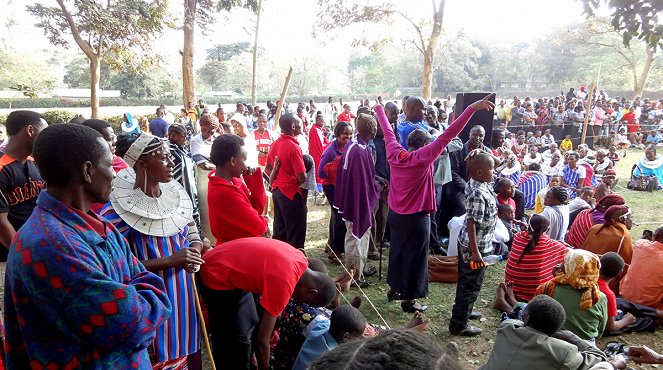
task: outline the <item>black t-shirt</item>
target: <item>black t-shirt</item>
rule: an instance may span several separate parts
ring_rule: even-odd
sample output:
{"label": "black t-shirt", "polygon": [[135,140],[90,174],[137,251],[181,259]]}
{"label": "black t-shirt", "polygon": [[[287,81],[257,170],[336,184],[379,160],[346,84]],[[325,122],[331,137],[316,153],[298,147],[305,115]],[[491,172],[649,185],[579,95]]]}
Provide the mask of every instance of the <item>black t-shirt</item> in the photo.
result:
{"label": "black t-shirt", "polygon": [[37,198],[41,190],[45,188],[45,184],[33,159],[29,157],[24,164],[1,152],[0,153],[0,213],[8,212],[8,219],[16,231],[24,224],[31,214],[36,204]]}

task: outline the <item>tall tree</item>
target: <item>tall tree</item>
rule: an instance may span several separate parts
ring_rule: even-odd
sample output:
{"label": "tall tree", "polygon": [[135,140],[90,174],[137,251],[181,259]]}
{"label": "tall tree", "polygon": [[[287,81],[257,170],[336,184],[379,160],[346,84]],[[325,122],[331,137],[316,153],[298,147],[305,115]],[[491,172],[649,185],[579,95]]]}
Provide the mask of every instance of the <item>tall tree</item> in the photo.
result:
{"label": "tall tree", "polygon": [[348,5],[345,0],[319,0],[319,4],[324,7],[318,14],[319,21],[316,26],[320,30],[329,31],[333,29],[345,27],[357,23],[380,23],[384,24],[393,21],[393,17],[399,17],[406,21],[414,29],[417,38],[412,42],[421,54],[423,61],[421,95],[426,100],[431,99],[435,56],[439,45],[445,6],[445,0],[432,0],[432,19],[427,20],[431,23],[428,37],[425,36],[425,20],[415,20],[391,2],[385,1],[375,5],[357,4]]}
{"label": "tall tree", "polygon": [[198,25],[204,30],[214,21],[213,12],[222,10],[229,11],[234,8],[244,8],[255,12],[257,8],[257,0],[184,0],[184,18],[182,28],[184,36],[184,41],[183,48],[180,52],[182,59],[182,65],[183,101],[184,105],[195,100],[195,76],[193,63],[195,52],[195,26]]}
{"label": "tall tree", "polygon": [[92,0],[56,0],[59,7],[45,6],[39,3],[27,6],[28,12],[39,19],[36,26],[44,29],[45,34],[53,45],[65,47],[69,47],[68,35],[72,36],[75,42],[87,57],[90,65],[91,114],[94,118],[98,117],[99,99],[98,94],[100,79],[101,60],[110,52],[125,60],[128,53],[137,50],[144,52],[149,51],[150,40],[161,32],[163,20],[165,13],[165,0],[110,0],[103,2]]}
{"label": "tall tree", "polygon": [[252,105],[255,106],[256,104],[256,96],[257,80],[256,82],[257,74],[257,59],[258,45],[258,41],[260,26],[260,21],[262,10],[262,0],[258,0],[258,3],[256,11],[256,21],[254,39],[252,61],[252,76],[251,93],[251,97]]}
{"label": "tall tree", "polygon": [[47,63],[41,62],[19,53],[9,53],[0,51],[0,89],[10,88],[20,91],[30,91],[36,93],[46,92],[53,88],[57,85],[57,80]]}
{"label": "tall tree", "polygon": [[585,8],[585,13],[591,18],[594,14],[595,10],[603,4],[607,4],[613,11],[610,23],[613,29],[621,35],[623,44],[628,47],[631,41],[635,38],[642,40],[655,51],[658,48],[663,48],[663,28],[660,17],[663,12],[663,1],[657,0],[583,0]]}
{"label": "tall tree", "polygon": [[623,37],[606,19],[594,18],[589,18],[582,26],[573,28],[567,33],[565,42],[577,45],[581,45],[593,47],[599,52],[609,52],[622,60],[627,66],[632,79],[633,92],[634,96],[641,96],[647,85],[649,75],[656,60],[662,52],[660,48],[647,42],[639,42],[631,44],[627,49],[622,45]]}

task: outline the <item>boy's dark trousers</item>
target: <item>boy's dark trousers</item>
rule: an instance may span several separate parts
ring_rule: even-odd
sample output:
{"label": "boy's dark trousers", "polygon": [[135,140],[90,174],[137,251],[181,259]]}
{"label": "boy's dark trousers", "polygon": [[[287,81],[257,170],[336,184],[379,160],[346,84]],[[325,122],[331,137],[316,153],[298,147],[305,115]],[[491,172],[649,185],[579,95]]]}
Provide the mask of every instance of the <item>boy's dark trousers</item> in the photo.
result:
{"label": "boy's dark trousers", "polygon": [[[449,325],[449,329],[452,333],[461,331],[467,327],[470,315],[473,309],[474,304],[480,292],[484,278],[486,268],[472,269],[469,264],[463,261],[459,251],[458,266],[458,277],[455,301],[452,311],[452,317]],[[481,254],[485,257],[489,254]]]}
{"label": "boy's dark trousers", "polygon": [[207,307],[209,319],[209,329],[212,338],[213,358],[219,369],[249,370],[252,351],[252,336],[259,319],[253,295],[248,292],[240,290],[212,290],[201,284],[201,292]]}
{"label": "boy's dark trousers", "polygon": [[287,243],[296,248],[303,249],[306,235],[306,228],[307,212],[305,200],[300,193],[296,193],[293,199],[288,199],[278,188],[273,190],[272,195],[274,202],[274,212],[273,239],[279,240]]}

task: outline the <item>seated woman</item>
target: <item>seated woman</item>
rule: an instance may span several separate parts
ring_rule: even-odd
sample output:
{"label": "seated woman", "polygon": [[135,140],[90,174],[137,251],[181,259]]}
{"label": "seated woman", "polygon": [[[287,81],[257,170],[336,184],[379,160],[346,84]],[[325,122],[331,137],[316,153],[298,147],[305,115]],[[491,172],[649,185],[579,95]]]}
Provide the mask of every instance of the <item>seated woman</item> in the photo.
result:
{"label": "seated woman", "polygon": [[581,248],[596,254],[601,255],[610,252],[614,252],[620,255],[628,265],[630,264],[633,252],[633,242],[629,231],[633,225],[632,214],[627,206],[621,205],[615,205],[608,208],[604,214],[605,220],[603,224],[598,224],[591,227]]}
{"label": "seated woman", "polygon": [[211,151],[210,160],[217,168],[209,175],[208,191],[209,213],[211,230],[218,244],[241,238],[262,236],[268,234],[267,219],[262,216],[266,205],[266,194],[263,183],[261,168],[253,169],[247,166],[247,155],[243,139],[236,135],[221,135],[214,140]]}
{"label": "seated woman", "polygon": [[635,169],[633,174],[636,176],[651,176],[655,177],[658,181],[658,189],[661,189],[661,185],[663,184],[663,157],[658,155],[657,156],[656,147],[657,146],[651,145],[645,149],[645,157],[640,160],[637,165]]}
{"label": "seated woman", "polygon": [[612,161],[608,157],[608,151],[605,149],[599,149],[596,153],[596,161],[594,165],[594,175],[597,181],[601,181],[603,176],[605,172],[612,169],[613,165]]}
{"label": "seated woman", "polygon": [[554,272],[555,278],[539,286],[536,291],[536,295],[544,294],[553,298],[563,306],[566,313],[566,320],[561,329],[569,330],[581,338],[591,343],[602,336],[607,323],[607,298],[600,290],[597,284],[599,277],[600,262],[598,256],[587,251],[581,250],[570,250],[565,258],[561,269]]}
{"label": "seated woman", "polygon": [[605,220],[604,213],[610,206],[617,205],[624,205],[625,201],[624,198],[617,194],[608,194],[597,201],[596,206],[592,209],[581,211],[576,217],[567,234],[566,241],[568,244],[575,248],[580,248],[584,242],[587,235],[591,227],[597,224],[602,224]]}
{"label": "seated woman", "polygon": [[511,154],[508,158],[504,163],[504,164],[496,168],[496,173],[497,171],[500,177],[505,178],[509,178],[515,184],[517,184],[521,174],[522,167],[515,154]]}
{"label": "seated woman", "polygon": [[580,194],[581,189],[584,185],[585,179],[587,176],[585,167],[578,164],[580,157],[577,152],[570,151],[565,153],[566,164],[560,169],[558,173],[564,179],[563,185],[568,191],[569,199],[573,199]]}
{"label": "seated woman", "polygon": [[545,207],[541,215],[547,218],[550,222],[550,226],[548,230],[548,235],[553,239],[560,241],[564,240],[568,227],[569,220],[568,197],[567,191],[561,187],[553,187],[547,192],[544,203]]}
{"label": "seated woman", "polygon": [[541,170],[546,176],[550,177],[558,174],[561,169],[563,168],[564,164],[562,160],[562,155],[559,151],[551,155],[550,160],[544,160],[541,166]]}
{"label": "seated woman", "polygon": [[523,163],[528,169],[531,164],[535,163],[540,165],[543,161],[542,155],[538,152],[538,147],[534,145],[529,146],[529,150],[528,154],[524,156],[523,161]]}
{"label": "seated woman", "polygon": [[616,136],[616,138],[614,144],[618,149],[623,150],[628,148],[632,145],[628,138],[626,127],[622,126],[621,128],[620,126],[619,132]]}
{"label": "seated woman", "polygon": [[157,274],[164,280],[168,297],[172,303],[173,311],[169,319],[156,331],[156,337],[149,347],[150,359],[154,368],[184,368],[201,369],[200,350],[200,318],[197,313],[193,291],[193,275],[202,263],[203,245],[193,219],[193,210],[190,198],[178,181],[173,178],[173,168],[169,147],[159,138],[144,133],[140,134],[132,133],[118,137],[117,154],[122,157],[130,167],[119,172],[113,183],[114,188],[109,202],[100,213],[120,231],[132,247],[132,251],[147,269]]}
{"label": "seated woman", "polygon": [[612,188],[616,180],[616,171],[612,169],[607,169],[602,175],[601,182],[595,187],[594,192],[594,198],[597,202],[605,196],[613,193]]}
{"label": "seated woman", "polygon": [[548,179],[540,170],[540,165],[536,164],[530,164],[528,170],[522,174],[517,184],[518,189],[524,194],[524,205],[525,209],[534,209],[536,204],[536,197],[541,190],[547,187]]}
{"label": "seated woman", "polygon": [[505,271],[505,282],[513,282],[513,291],[517,299],[527,301],[532,298],[537,287],[552,278],[552,271],[554,267],[562,262],[569,249],[560,242],[552,239],[546,233],[550,225],[549,220],[543,216],[535,214],[530,219],[529,227],[526,231],[522,231],[515,234]]}

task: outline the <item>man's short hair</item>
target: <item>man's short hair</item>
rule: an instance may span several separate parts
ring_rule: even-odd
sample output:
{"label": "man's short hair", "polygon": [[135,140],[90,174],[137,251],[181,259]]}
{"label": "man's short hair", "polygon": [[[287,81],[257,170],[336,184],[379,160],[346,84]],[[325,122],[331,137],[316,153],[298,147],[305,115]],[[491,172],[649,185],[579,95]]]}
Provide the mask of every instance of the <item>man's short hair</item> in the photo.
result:
{"label": "man's short hair", "polygon": [[614,252],[608,252],[603,255],[600,259],[600,273],[604,278],[610,279],[618,276],[622,271],[625,265],[623,258],[618,254]]}
{"label": "man's short hair", "polygon": [[315,302],[311,302],[314,307],[324,307],[328,305],[335,297],[337,292],[335,284],[329,275],[325,273],[313,271],[313,279],[317,288],[318,292],[316,296]]}
{"label": "man's short hair", "polygon": [[30,125],[37,125],[41,124],[41,120],[44,119],[42,115],[36,112],[27,110],[17,110],[12,112],[8,115],[6,120],[7,134],[10,136],[18,134],[22,129]]}
{"label": "man's short hair", "polygon": [[79,173],[83,164],[88,161],[96,166],[108,148],[107,143],[97,140],[103,136],[94,129],[82,125],[70,124],[61,124],[46,127],[36,139],[33,150],[33,156],[43,178],[49,186],[63,186],[69,184],[73,176]]}
{"label": "man's short hair", "polygon": [[286,113],[279,118],[279,126],[283,133],[284,132],[288,132],[286,133],[292,132],[292,125],[296,123],[299,119],[291,113]]}
{"label": "man's short hair", "polygon": [[81,125],[92,128],[103,135],[103,131],[107,128],[111,127],[110,123],[106,121],[98,119],[88,119],[82,122],[81,121]]}
{"label": "man's short hair", "polygon": [[537,163],[532,163],[528,165],[528,169],[531,171],[540,171],[541,169],[541,165]]}
{"label": "man's short hair", "polygon": [[231,133],[230,135],[222,135],[216,138],[213,143],[210,154],[210,161],[217,167],[221,167],[231,160],[231,158],[239,155],[244,144],[244,140],[240,137]]}
{"label": "man's short hair", "polygon": [[348,304],[344,304],[333,310],[331,314],[329,332],[336,341],[341,341],[344,333],[359,334],[363,333],[366,327],[366,319],[358,309]]}
{"label": "man's short hair", "polygon": [[526,309],[528,316],[528,320],[527,325],[536,330],[550,336],[559,330],[565,322],[566,316],[565,311],[562,305],[554,299],[546,295],[537,295],[528,304]]}
{"label": "man's short hair", "polygon": [[419,149],[430,143],[431,139],[430,134],[422,129],[415,129],[408,135],[407,140],[408,147],[415,149]]}

